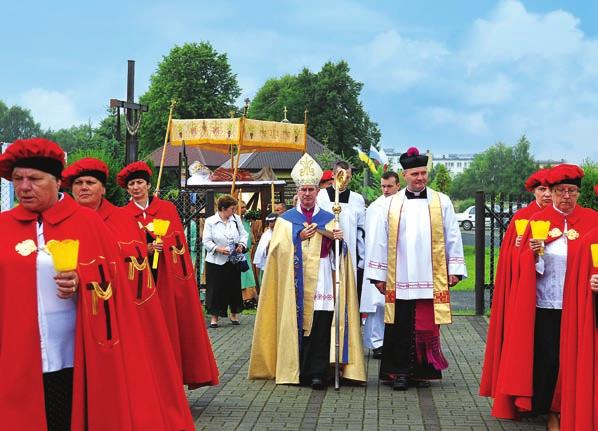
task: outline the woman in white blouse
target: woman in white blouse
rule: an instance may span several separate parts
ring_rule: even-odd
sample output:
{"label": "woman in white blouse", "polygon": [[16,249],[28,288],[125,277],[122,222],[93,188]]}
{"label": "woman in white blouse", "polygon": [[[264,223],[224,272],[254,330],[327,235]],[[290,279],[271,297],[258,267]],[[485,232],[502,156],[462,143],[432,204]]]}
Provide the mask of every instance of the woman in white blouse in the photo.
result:
{"label": "woman in white blouse", "polygon": [[239,325],[238,313],[241,309],[242,300],[241,283],[241,273],[237,266],[229,259],[236,253],[245,253],[248,235],[243,226],[241,218],[236,214],[237,200],[228,194],[218,198],[217,207],[219,212],[206,219],[203,234],[203,244],[206,250],[206,278],[207,290],[206,303],[208,312],[211,316],[210,328],[218,328],[218,316],[227,316],[227,310],[230,306],[230,320],[233,325]]}

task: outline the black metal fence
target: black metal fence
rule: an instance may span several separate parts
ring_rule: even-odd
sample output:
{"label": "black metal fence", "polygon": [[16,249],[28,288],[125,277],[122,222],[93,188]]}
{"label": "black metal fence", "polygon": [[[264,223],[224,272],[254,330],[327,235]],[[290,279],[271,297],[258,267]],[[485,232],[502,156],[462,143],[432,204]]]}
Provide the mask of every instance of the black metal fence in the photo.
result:
{"label": "black metal fence", "polygon": [[[482,191],[476,192],[475,211],[475,269],[476,273],[475,284],[475,307],[477,315],[483,315],[486,307],[485,292],[488,291],[489,299],[488,303],[491,307],[494,290],[495,269],[500,247],[507,228],[515,212],[527,205],[529,201],[519,195],[498,196],[494,194],[486,194]],[[488,271],[486,271],[486,260],[489,260]]]}

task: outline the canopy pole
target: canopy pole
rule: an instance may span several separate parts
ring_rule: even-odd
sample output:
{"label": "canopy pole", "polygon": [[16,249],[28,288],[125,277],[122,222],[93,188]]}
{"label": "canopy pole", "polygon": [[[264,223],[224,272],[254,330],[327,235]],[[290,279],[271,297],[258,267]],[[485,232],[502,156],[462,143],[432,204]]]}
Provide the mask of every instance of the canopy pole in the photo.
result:
{"label": "canopy pole", "polygon": [[[242,117],[241,117],[239,142],[237,149],[237,160],[235,164],[234,164],[232,185],[231,188],[231,195],[233,195],[235,189],[236,177],[238,170],[238,166],[240,158],[240,155],[244,137],[244,133],[245,121],[247,114],[249,103],[249,97],[244,100],[245,104]],[[232,158],[230,162],[233,162]]]}
{"label": "canopy pole", "polygon": [[160,191],[161,179],[162,177],[165,158],[166,148],[168,141],[170,132],[173,110],[177,102],[173,99],[171,102],[169,114],[166,131],[163,147],[161,158],[159,173],[154,194],[155,197],[159,197]]}
{"label": "canopy pole", "polygon": [[304,144],[303,153],[305,154],[307,151],[307,137],[308,117],[308,109],[306,108],[304,112],[304,125],[305,129],[304,136]]}

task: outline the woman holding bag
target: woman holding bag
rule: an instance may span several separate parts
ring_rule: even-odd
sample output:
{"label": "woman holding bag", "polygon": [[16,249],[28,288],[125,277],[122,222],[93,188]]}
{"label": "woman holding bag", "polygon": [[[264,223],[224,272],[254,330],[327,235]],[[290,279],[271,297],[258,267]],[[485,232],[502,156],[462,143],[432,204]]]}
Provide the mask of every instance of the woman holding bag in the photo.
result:
{"label": "woman holding bag", "polygon": [[210,328],[218,328],[218,316],[226,316],[229,306],[231,313],[230,318],[232,325],[239,325],[238,313],[241,309],[242,302],[240,261],[237,255],[244,253],[247,248],[248,235],[244,228],[241,218],[236,214],[237,200],[228,194],[219,198],[217,204],[218,212],[206,220],[203,233],[203,243],[206,250],[206,265],[207,305],[208,312],[211,316]]}

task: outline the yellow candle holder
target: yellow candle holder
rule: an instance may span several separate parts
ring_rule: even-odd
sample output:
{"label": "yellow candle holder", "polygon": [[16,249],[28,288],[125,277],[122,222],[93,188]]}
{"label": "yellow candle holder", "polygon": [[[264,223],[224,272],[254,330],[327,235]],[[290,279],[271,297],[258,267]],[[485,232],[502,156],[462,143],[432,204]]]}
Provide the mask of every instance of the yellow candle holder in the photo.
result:
{"label": "yellow candle holder", "polygon": [[591,251],[593,264],[594,268],[598,268],[598,243],[594,243],[596,244],[591,244]]}
{"label": "yellow candle holder", "polygon": [[521,236],[524,234],[527,227],[529,223],[529,220],[525,219],[519,219],[515,220],[515,225],[517,236]]}
{"label": "yellow candle holder", "polygon": [[[530,223],[532,234],[532,238],[536,240],[544,241],[547,239],[550,226],[550,221],[532,220]],[[539,250],[538,255],[541,256],[544,254],[544,244]]]}
{"label": "yellow candle holder", "polygon": [[61,241],[55,240],[51,240],[46,243],[46,248],[52,256],[53,263],[56,273],[73,271],[77,268],[79,245],[79,240],[66,239]]}
{"label": "yellow candle holder", "polygon": [[[155,241],[157,244],[162,243],[162,236],[166,235],[170,224],[170,220],[158,219],[154,219],[153,222],[154,234],[157,236]],[[158,266],[159,252],[158,250],[154,250],[154,255],[153,257],[152,268],[156,270]]]}

